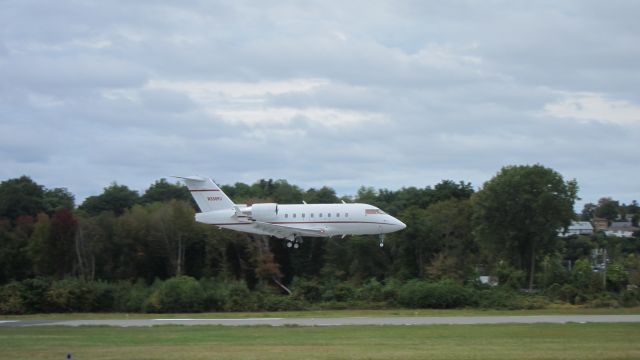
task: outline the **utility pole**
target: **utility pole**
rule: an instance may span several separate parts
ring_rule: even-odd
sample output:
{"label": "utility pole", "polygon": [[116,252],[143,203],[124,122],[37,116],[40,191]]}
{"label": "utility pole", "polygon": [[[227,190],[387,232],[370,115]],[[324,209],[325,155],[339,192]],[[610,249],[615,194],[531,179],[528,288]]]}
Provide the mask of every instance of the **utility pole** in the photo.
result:
{"label": "utility pole", "polygon": [[602,252],[603,254],[603,263],[602,261],[603,267],[603,272],[602,270],[603,276],[603,288],[606,292],[606,279],[607,263],[608,261],[607,256],[607,251],[605,247]]}

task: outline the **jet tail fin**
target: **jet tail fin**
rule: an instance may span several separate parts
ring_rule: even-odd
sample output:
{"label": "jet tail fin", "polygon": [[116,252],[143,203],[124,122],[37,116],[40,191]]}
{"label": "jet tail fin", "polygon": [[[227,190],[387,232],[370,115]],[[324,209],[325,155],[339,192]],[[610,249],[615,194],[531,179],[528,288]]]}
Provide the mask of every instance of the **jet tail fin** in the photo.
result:
{"label": "jet tail fin", "polygon": [[209,178],[197,176],[190,176],[186,177],[174,176],[177,178],[184,180],[192,196],[196,202],[201,212],[207,212],[228,209],[234,209],[235,205],[221,189]]}

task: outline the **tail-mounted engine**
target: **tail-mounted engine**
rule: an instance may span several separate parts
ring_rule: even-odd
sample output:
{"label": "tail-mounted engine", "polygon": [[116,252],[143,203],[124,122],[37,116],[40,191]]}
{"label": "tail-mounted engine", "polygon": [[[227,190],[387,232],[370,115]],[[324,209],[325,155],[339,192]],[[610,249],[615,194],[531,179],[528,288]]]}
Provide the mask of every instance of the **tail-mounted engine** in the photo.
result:
{"label": "tail-mounted engine", "polygon": [[249,218],[253,220],[266,222],[275,220],[277,216],[278,212],[278,203],[261,203],[259,204],[254,204],[250,207],[250,211]]}

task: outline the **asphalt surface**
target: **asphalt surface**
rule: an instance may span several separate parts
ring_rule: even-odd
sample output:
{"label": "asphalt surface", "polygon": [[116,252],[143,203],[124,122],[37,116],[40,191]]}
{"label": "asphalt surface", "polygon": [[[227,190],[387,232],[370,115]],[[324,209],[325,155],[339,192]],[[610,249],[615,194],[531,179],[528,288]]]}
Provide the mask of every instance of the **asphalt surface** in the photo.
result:
{"label": "asphalt surface", "polygon": [[505,324],[566,323],[640,323],[640,315],[544,315],[540,316],[462,316],[440,317],[350,317],[312,318],[255,318],[233,319],[222,318],[200,319],[139,319],[85,320],[0,320],[0,327],[41,326],[84,326],[145,327],[161,325],[210,325],[233,326],[336,326],[363,325],[434,325]]}

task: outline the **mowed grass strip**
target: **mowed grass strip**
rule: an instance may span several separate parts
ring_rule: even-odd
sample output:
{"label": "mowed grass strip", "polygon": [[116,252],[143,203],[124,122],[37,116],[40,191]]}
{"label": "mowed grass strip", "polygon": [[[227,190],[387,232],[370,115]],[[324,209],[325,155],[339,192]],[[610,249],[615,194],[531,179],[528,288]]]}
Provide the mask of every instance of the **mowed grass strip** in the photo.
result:
{"label": "mowed grass strip", "polygon": [[165,318],[193,318],[197,319],[216,318],[226,318],[297,317],[358,317],[367,316],[371,317],[394,316],[515,316],[538,315],[623,315],[640,314],[640,307],[622,308],[591,308],[568,305],[550,307],[545,309],[527,310],[492,310],[470,309],[448,309],[444,310],[434,309],[389,309],[367,310],[321,310],[299,311],[265,312],[231,312],[197,313],[152,314],[144,313],[63,313],[16,315],[6,315],[0,316],[0,320],[28,320],[32,319],[49,320],[108,319],[142,319]]}
{"label": "mowed grass strip", "polygon": [[64,359],[67,353],[71,353],[74,359],[600,359],[640,359],[640,324],[615,324],[542,324],[476,325],[398,326],[292,327],[157,326],[149,328],[85,327],[36,327],[0,328],[0,359]]}

